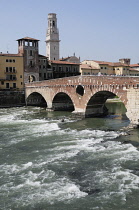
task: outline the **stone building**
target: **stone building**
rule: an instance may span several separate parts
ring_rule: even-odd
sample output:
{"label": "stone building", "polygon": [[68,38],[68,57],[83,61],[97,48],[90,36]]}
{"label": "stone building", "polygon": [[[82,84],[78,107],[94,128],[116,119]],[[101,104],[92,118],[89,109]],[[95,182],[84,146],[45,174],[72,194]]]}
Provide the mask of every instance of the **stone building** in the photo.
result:
{"label": "stone building", "polygon": [[28,81],[32,82],[33,81],[39,81],[39,45],[38,43],[39,41],[40,40],[28,37],[27,37],[16,40],[18,41],[18,54],[24,58],[24,83],[28,82]]}
{"label": "stone building", "polygon": [[114,75],[123,75],[123,76],[127,75],[138,76],[138,71],[134,69],[131,69],[130,60],[131,59],[119,59],[119,62],[110,62],[102,61],[88,60],[84,60],[82,63],[81,61],[80,70],[81,75]]}
{"label": "stone building", "polygon": [[53,77],[53,72],[51,66],[50,67],[48,57],[41,55],[39,55],[39,80],[46,80],[54,78]]}
{"label": "stone building", "polygon": [[54,79],[57,78],[67,77],[72,76],[76,76],[80,74],[79,72],[79,68],[80,64],[78,63],[71,63],[71,62],[56,60],[58,61],[52,60],[54,61],[50,61],[51,68],[53,73],[53,77]]}

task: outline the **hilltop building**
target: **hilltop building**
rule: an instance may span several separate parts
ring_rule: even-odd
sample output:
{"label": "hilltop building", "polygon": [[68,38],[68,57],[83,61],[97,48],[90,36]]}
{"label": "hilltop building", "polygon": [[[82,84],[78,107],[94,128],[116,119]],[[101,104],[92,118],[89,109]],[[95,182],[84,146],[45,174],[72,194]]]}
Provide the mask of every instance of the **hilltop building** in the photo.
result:
{"label": "hilltop building", "polygon": [[135,69],[131,68],[130,61],[130,59],[119,59],[119,62],[110,62],[102,61],[88,60],[84,60],[82,63],[81,61],[80,70],[81,75],[114,75],[119,75],[126,76],[124,75],[135,76],[139,76],[139,71]]}
{"label": "hilltop building", "polygon": [[59,60],[61,61],[65,61],[75,63],[80,64],[80,56],[78,59],[75,55],[75,52],[73,56],[69,56],[64,58],[63,57]]}

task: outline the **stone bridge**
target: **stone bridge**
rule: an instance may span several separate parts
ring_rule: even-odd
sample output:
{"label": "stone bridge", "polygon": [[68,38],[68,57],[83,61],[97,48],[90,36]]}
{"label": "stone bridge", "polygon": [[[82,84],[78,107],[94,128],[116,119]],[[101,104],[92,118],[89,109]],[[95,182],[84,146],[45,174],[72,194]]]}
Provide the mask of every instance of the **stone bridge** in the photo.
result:
{"label": "stone bridge", "polygon": [[132,124],[139,125],[139,77],[115,76],[93,76],[87,75],[89,76],[79,76],[62,78],[29,83],[26,83],[25,86],[26,104],[29,105],[45,106],[49,109],[56,110],[70,110],[74,113],[81,114],[85,116],[103,116],[107,114],[107,110],[105,106],[105,103],[108,98],[112,98],[118,96],[125,106],[127,110],[126,114]]}

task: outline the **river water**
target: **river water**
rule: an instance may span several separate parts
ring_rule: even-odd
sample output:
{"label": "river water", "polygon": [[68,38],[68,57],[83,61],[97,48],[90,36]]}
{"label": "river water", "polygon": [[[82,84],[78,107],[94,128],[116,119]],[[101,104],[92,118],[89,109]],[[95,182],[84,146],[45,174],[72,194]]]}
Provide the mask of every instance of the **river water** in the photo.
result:
{"label": "river water", "polygon": [[44,108],[30,107],[22,107],[16,108],[0,109],[0,201],[0,209],[3,210],[93,210],[139,210],[139,130],[137,129],[130,131],[130,135],[126,135],[122,128],[128,126],[129,122],[122,113],[122,106],[119,102],[116,108],[111,106],[111,115],[105,118],[91,118],[81,119],[74,116],[69,112],[47,112]]}

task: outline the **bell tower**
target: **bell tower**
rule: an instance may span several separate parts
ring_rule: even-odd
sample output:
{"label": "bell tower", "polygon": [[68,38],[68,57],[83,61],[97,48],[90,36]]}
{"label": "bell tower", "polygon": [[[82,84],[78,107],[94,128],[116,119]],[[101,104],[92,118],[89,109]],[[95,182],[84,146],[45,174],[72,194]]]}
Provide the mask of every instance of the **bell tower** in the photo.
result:
{"label": "bell tower", "polygon": [[59,60],[59,41],[60,43],[59,36],[59,32],[57,26],[57,18],[55,13],[49,13],[48,16],[48,27],[46,35],[46,58],[47,56],[49,60]]}

